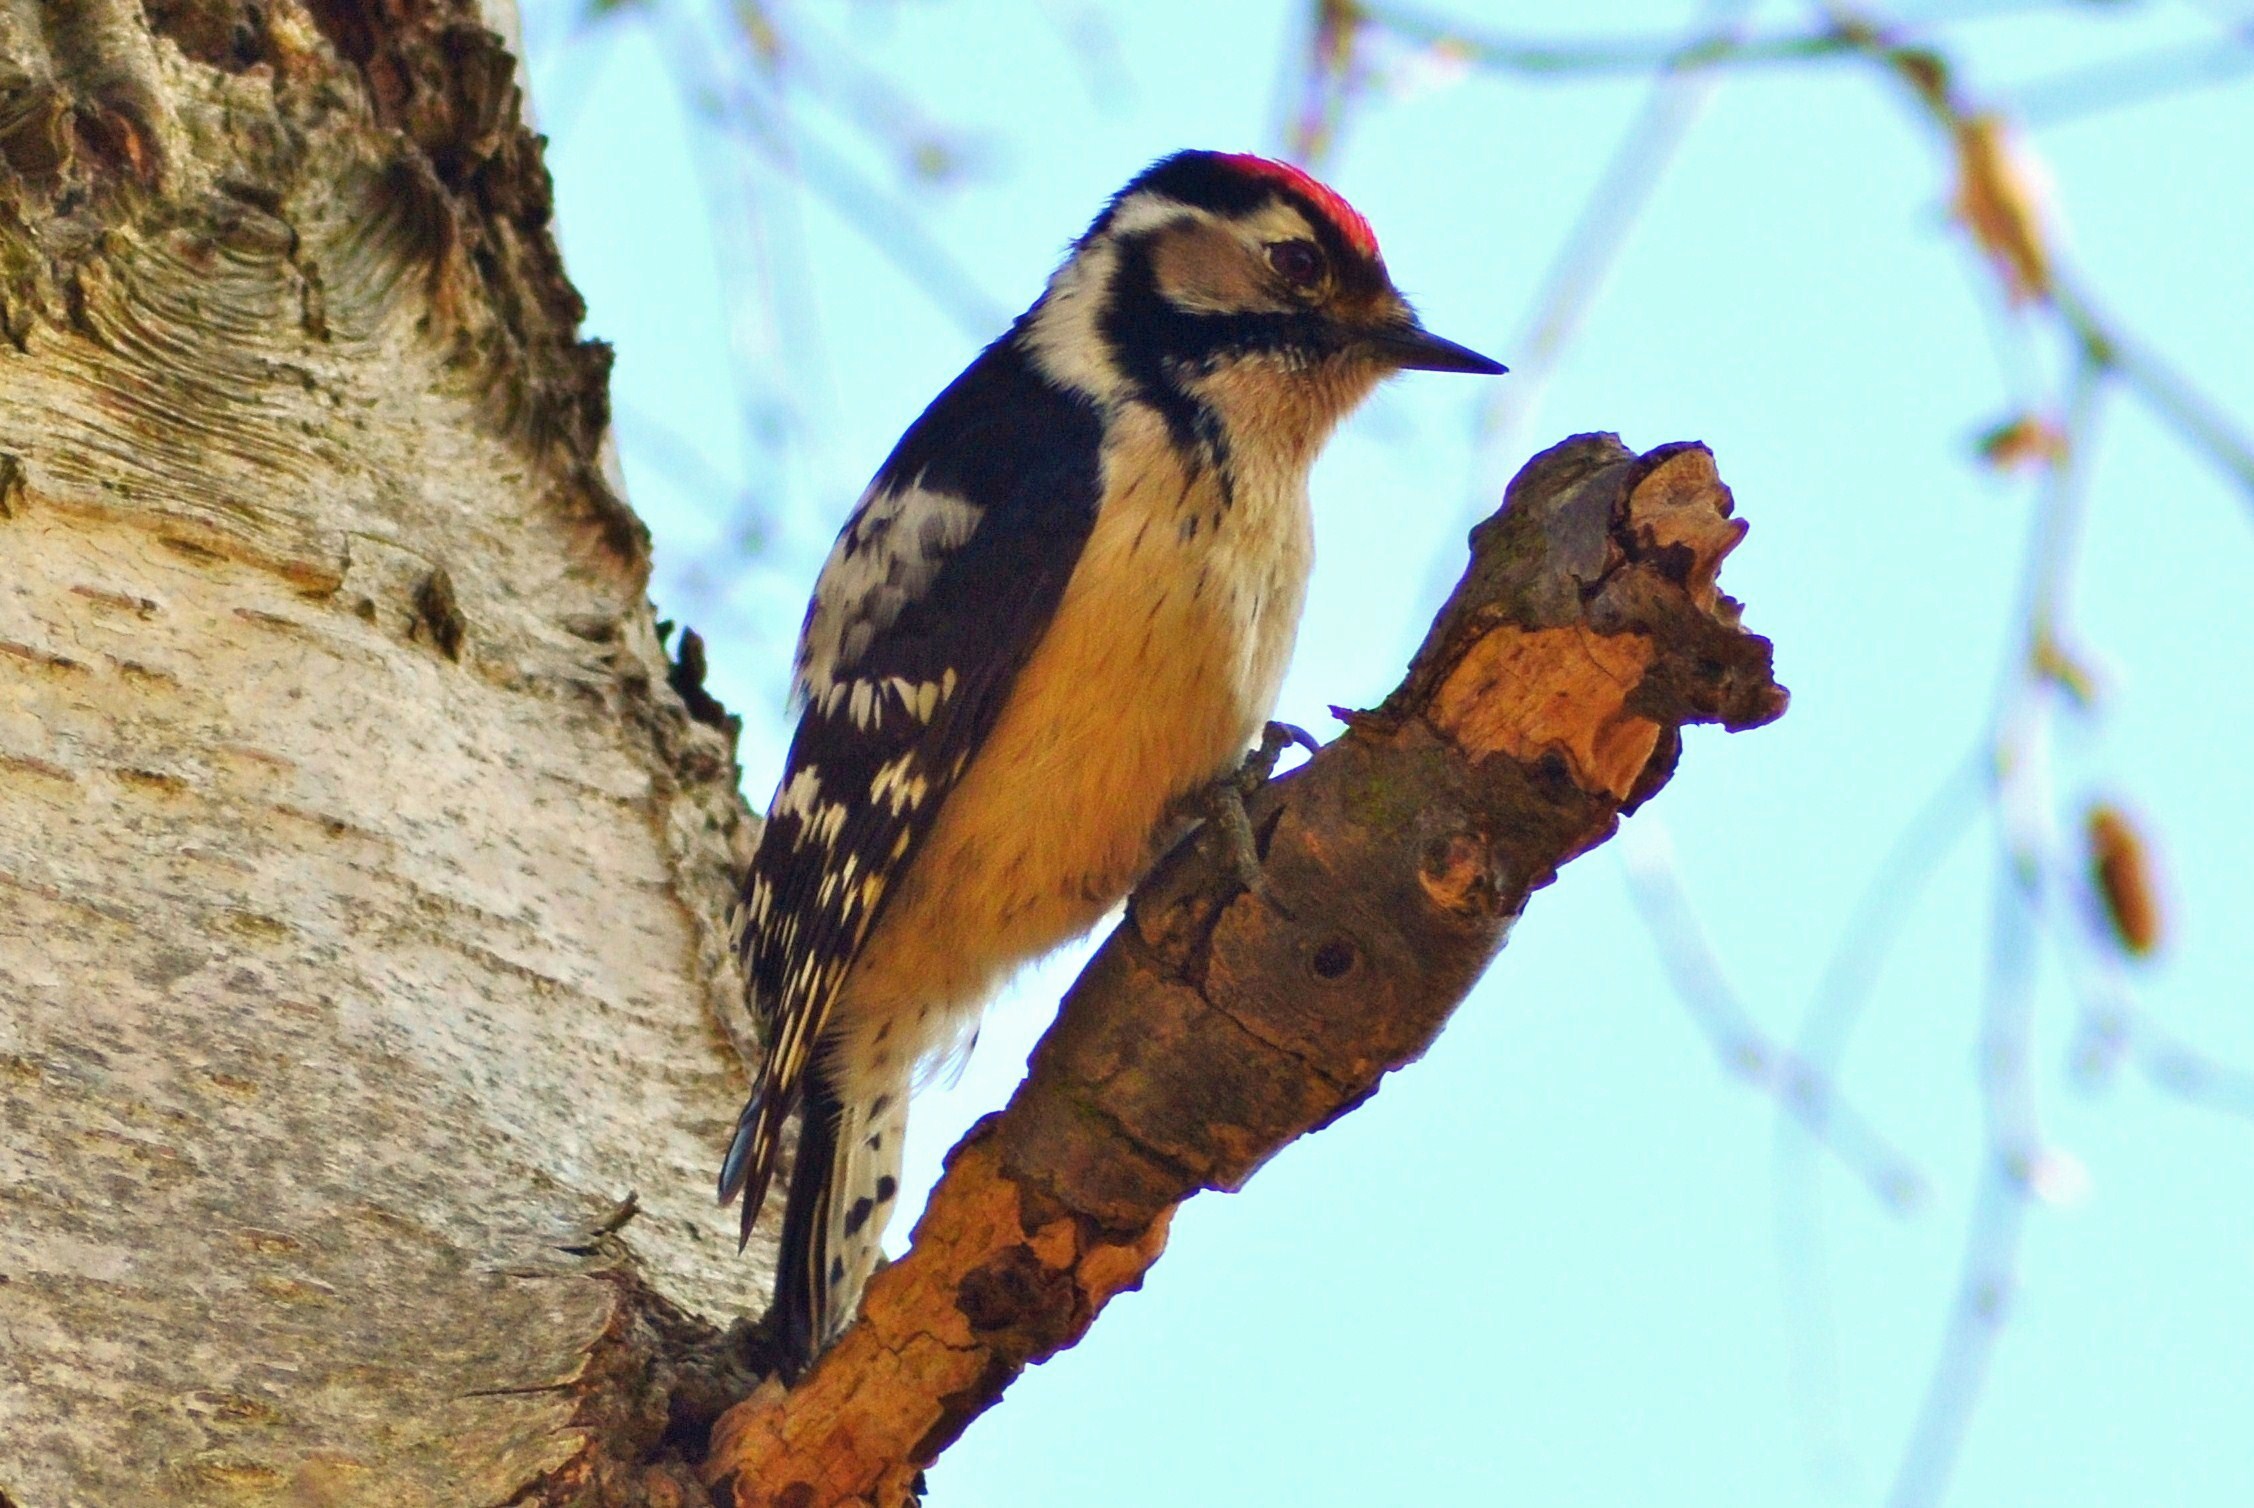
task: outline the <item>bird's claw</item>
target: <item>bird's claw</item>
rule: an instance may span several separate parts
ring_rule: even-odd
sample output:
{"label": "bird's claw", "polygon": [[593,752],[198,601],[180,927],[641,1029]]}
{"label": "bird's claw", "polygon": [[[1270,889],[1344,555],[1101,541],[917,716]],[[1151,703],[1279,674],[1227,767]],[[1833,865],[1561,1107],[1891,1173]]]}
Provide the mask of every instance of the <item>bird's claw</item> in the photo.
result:
{"label": "bird's claw", "polygon": [[1204,806],[1207,823],[1223,847],[1222,855],[1242,890],[1258,894],[1264,889],[1257,843],[1245,802],[1270,779],[1284,749],[1295,744],[1312,754],[1320,745],[1305,729],[1272,720],[1265,725],[1258,747],[1249,751],[1237,769],[1217,779],[1205,794]]}
{"label": "bird's claw", "polygon": [[1258,746],[1248,753],[1233,777],[1241,796],[1248,797],[1271,777],[1284,749],[1296,745],[1312,755],[1320,749],[1318,741],[1302,727],[1278,721],[1269,721],[1264,726]]}

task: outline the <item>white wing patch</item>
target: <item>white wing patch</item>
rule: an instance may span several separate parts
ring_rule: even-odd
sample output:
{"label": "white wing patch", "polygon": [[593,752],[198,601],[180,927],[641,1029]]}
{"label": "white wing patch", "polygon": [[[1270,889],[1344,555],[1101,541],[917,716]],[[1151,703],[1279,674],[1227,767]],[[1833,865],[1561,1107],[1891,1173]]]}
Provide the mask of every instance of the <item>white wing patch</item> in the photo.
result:
{"label": "white wing patch", "polygon": [[872,781],[869,792],[871,800],[886,803],[895,816],[911,808],[920,807],[929,794],[929,780],[917,771],[919,761],[915,750],[911,749],[881,767]]}
{"label": "white wing patch", "polygon": [[821,798],[820,767],[810,764],[798,769],[777,793],[770,807],[771,816],[795,816],[803,819],[813,812]]}
{"label": "white wing patch", "polygon": [[912,681],[899,676],[857,681],[849,671],[910,604],[929,590],[946,559],[967,542],[984,515],[982,507],[951,494],[913,485],[867,492],[847,527],[842,531],[819,576],[801,639],[795,685],[796,697],[827,714],[845,705],[857,727],[875,729],[891,705],[926,723],[946,694],[937,683]]}
{"label": "white wing patch", "polygon": [[950,667],[940,681],[915,681],[901,675],[866,679],[832,680],[826,691],[817,695],[802,687],[802,692],[812,709],[827,717],[844,707],[855,727],[864,732],[876,732],[883,726],[888,709],[896,699],[902,710],[920,724],[928,724],[952,690],[957,676]]}

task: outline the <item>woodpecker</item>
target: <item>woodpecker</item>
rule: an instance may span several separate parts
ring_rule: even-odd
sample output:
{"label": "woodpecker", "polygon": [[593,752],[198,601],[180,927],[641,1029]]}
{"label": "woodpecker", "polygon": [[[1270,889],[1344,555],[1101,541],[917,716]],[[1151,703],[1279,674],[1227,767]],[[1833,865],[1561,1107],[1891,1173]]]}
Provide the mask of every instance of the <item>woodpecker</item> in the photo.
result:
{"label": "woodpecker", "polygon": [[1110,199],[1029,308],[927,407],[876,472],[822,567],[801,631],[793,691],[801,717],[734,918],[754,1014],[772,1024],[766,1059],[719,1173],[720,1202],[742,1197],[741,1240],[749,1242],[792,1114],[801,1122],[785,1208],[775,1302],[787,1368],[807,1365],[853,1315],[898,1191],[906,1105],[916,1070],[965,1045],[984,1003],[1014,969],[1090,929],[1184,830],[1198,795],[1231,772],[1267,719],[1291,652],[1313,555],[1307,474],[1327,435],[1383,378],[1403,369],[1495,374],[1501,364],[1427,332],[1389,277],[1371,227],[1341,196],[1293,166],[1256,156],[1187,150],[1155,162]]}

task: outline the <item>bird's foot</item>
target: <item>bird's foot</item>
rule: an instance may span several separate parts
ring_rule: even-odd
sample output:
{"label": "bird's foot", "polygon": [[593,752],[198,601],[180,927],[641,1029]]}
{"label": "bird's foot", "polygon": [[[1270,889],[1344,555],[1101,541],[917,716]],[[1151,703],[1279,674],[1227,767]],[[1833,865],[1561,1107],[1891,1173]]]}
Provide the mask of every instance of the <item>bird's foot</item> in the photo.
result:
{"label": "bird's foot", "polygon": [[1269,780],[1285,747],[1296,744],[1313,753],[1320,747],[1308,732],[1290,724],[1272,721],[1266,724],[1258,747],[1249,752],[1237,769],[1216,779],[1203,794],[1201,804],[1208,828],[1221,846],[1221,854],[1243,891],[1254,893],[1262,891],[1261,860],[1245,802]]}
{"label": "bird's foot", "polygon": [[1284,749],[1295,744],[1311,755],[1319,752],[1320,744],[1309,732],[1298,726],[1278,721],[1270,721],[1265,724],[1258,746],[1248,753],[1234,776],[1242,797],[1249,797],[1271,777]]}

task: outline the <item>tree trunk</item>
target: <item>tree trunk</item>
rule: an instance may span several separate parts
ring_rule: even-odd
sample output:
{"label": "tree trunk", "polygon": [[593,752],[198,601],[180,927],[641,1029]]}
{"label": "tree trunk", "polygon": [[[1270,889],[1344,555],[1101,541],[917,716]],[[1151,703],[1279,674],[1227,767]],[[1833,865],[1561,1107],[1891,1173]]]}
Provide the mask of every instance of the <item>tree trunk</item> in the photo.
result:
{"label": "tree trunk", "polygon": [[[702,1498],[664,1442],[743,1390],[745,1379],[676,1375],[768,1282],[710,1209],[710,1175],[740,1095],[737,988],[722,919],[748,825],[735,792],[731,735],[684,710],[646,600],[647,540],[603,475],[607,351],[577,338],[579,308],[548,235],[549,188],[503,46],[459,1],[0,0],[0,1356],[0,1500],[24,1507],[242,1501],[389,1505]],[[615,1235],[597,1233],[630,1190],[641,1213]]]}

